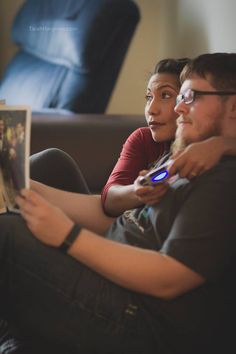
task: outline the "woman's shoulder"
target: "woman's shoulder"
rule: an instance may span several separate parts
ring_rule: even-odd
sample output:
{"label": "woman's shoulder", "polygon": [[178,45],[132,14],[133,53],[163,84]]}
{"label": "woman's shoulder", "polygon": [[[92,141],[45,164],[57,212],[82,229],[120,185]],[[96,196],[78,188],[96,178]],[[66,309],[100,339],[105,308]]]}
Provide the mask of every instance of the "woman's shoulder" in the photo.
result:
{"label": "woman's shoulder", "polygon": [[138,128],[129,135],[125,143],[125,146],[128,147],[137,148],[141,148],[142,150],[146,150],[147,147],[151,147],[155,149],[157,144],[153,139],[149,128],[147,127],[141,127],[139,128]]}
{"label": "woman's shoulder", "polygon": [[149,142],[153,144],[158,144],[153,140],[150,129],[147,127],[141,127],[139,128],[138,128],[130,134],[129,138],[135,140],[135,139],[138,140]]}
{"label": "woman's shoulder", "polygon": [[156,142],[153,138],[150,129],[147,127],[140,127],[133,132],[133,138],[142,141],[142,144],[143,142],[145,146],[148,146],[156,150],[163,149],[161,148],[165,149],[167,144],[166,142]]}
{"label": "woman's shoulder", "polygon": [[135,151],[141,153],[145,156],[149,163],[152,162],[157,159],[161,156],[167,151],[169,150],[169,146],[168,143],[164,142],[157,142],[153,140],[151,132],[149,128],[147,127],[140,127],[135,130],[128,138],[125,145],[125,149],[126,148],[130,151]]}

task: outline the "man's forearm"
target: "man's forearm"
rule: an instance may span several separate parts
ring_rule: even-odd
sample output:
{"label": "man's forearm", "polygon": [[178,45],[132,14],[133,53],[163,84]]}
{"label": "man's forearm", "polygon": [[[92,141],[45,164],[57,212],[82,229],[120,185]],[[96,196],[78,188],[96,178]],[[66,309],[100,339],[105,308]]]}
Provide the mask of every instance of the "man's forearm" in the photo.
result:
{"label": "man's forearm", "polygon": [[174,259],[164,255],[156,251],[143,249],[112,241],[97,235],[83,228],[80,234],[69,250],[69,254],[83,263],[103,276],[116,283],[131,290],[166,299],[171,299],[202,284],[204,280],[202,277]]}
{"label": "man's forearm", "polygon": [[57,189],[43,184],[35,181],[31,181],[31,189],[37,192],[47,200],[61,209],[69,217],[74,221],[91,230],[98,233],[102,233],[110,226],[114,219],[105,215],[102,207],[100,195],[90,195],[68,192]]}

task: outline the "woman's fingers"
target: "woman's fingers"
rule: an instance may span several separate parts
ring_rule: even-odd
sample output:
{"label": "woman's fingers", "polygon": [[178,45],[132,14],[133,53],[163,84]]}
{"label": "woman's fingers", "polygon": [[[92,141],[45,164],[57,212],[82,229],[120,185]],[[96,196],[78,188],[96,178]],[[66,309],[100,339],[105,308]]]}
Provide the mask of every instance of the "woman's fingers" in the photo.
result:
{"label": "woman's fingers", "polygon": [[139,198],[144,204],[152,205],[158,203],[160,200],[164,195],[168,189],[169,187],[168,183],[160,183],[154,186],[145,187],[141,188],[136,191],[136,194]]}

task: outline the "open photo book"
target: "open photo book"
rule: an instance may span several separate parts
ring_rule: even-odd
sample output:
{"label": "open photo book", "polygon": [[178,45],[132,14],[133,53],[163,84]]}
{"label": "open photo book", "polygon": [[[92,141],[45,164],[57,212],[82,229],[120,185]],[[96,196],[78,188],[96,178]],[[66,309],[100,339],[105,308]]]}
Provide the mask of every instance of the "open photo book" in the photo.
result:
{"label": "open photo book", "polygon": [[0,103],[0,213],[3,213],[7,211],[20,212],[15,201],[16,196],[22,188],[29,188],[29,165],[30,143],[31,113],[30,107],[26,106],[9,106]]}

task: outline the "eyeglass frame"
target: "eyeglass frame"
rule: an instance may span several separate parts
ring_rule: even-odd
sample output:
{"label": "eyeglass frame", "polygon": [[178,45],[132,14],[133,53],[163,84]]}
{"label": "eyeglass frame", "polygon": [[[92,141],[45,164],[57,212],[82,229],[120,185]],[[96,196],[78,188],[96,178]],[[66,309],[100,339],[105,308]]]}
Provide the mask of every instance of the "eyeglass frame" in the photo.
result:
{"label": "eyeglass frame", "polygon": [[201,91],[192,89],[188,89],[186,92],[192,91],[192,97],[186,103],[185,98],[186,100],[185,94],[187,93],[182,94],[178,94],[176,98],[176,104],[177,106],[180,102],[184,101],[185,104],[188,105],[194,102],[196,98],[196,96],[211,95],[223,96],[232,95],[236,95],[236,91]]}

